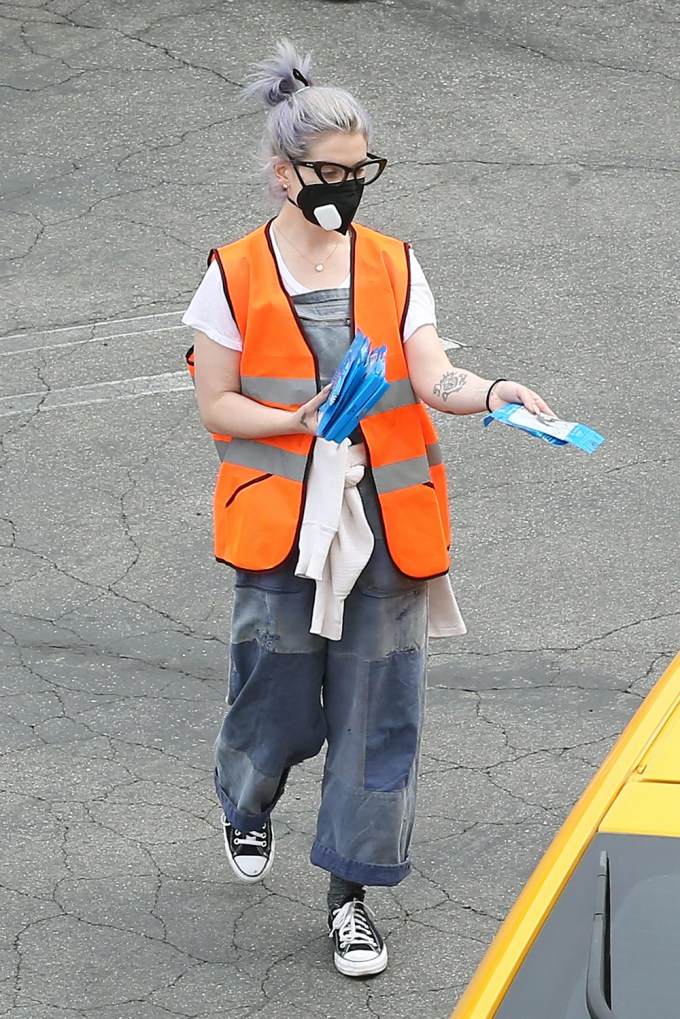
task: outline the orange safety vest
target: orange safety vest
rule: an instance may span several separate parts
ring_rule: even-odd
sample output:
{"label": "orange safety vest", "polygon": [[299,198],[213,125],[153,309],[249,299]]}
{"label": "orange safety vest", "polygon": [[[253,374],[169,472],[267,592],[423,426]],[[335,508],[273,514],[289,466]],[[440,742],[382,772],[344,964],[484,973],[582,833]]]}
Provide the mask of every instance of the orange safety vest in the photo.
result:
{"label": "orange safety vest", "polygon": [[[402,335],[410,288],[408,245],[355,223],[351,228],[352,334],[358,326],[375,344],[387,346],[386,377],[391,387],[360,424],[378,496],[388,549],[395,566],[409,578],[428,579],[448,571],[450,535],[445,471],[435,430],[424,406],[413,394],[404,353]],[[253,440],[213,434],[221,462],[214,497],[215,558],[236,568],[266,572],[281,566],[296,545],[302,516],[313,436],[297,434]],[[240,367],[242,394],[265,405],[292,411],[312,398],[321,388],[315,356],[307,343],[293,303],[282,284],[267,224],[233,243],[211,251],[209,261],[219,261],[226,297],[244,342]],[[193,373],[193,348],[187,354],[188,369]]]}

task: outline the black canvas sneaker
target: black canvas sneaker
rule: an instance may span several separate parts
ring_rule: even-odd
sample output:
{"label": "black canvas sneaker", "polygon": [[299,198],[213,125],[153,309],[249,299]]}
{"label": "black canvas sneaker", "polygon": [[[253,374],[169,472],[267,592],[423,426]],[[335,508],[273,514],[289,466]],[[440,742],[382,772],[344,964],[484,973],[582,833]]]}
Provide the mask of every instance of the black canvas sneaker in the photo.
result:
{"label": "black canvas sneaker", "polygon": [[262,881],[271,868],[274,859],[275,841],[270,818],[261,829],[248,832],[243,832],[233,826],[223,813],[222,818],[226,856],[233,871],[242,881],[253,883]]}
{"label": "black canvas sneaker", "polygon": [[344,975],[355,977],[374,975],[383,971],[387,964],[387,949],[379,932],[370,917],[367,907],[360,899],[352,899],[329,914],[329,935],[334,940],[334,963],[337,970]]}

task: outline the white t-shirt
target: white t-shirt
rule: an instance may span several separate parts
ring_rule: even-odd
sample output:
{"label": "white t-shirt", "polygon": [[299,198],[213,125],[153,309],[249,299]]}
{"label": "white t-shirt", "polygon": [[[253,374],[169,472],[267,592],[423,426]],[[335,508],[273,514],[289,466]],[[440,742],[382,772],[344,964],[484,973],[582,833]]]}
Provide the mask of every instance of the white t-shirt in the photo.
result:
{"label": "white t-shirt", "polygon": [[[219,265],[215,259],[207,270],[182,320],[185,325],[202,332],[221,345],[238,351],[242,350],[242,338],[225,297]],[[411,275],[410,298],[404,329],[404,341],[408,340],[419,327],[426,324],[436,325],[434,297],[419,263],[412,250],[409,250]],[[291,297],[311,292],[312,288],[305,287],[292,276],[284,261],[272,230],[270,237],[284,288]],[[350,287],[349,276],[337,289]]]}

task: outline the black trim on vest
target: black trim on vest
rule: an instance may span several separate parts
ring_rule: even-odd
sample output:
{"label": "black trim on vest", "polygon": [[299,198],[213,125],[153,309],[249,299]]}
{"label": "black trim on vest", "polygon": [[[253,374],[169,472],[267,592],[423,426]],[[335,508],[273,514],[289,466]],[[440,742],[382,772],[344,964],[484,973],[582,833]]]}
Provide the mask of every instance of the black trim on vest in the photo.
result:
{"label": "black trim on vest", "polygon": [[[392,558],[388,547],[388,552],[394,568],[397,572],[408,579],[426,583],[430,580],[433,580],[446,575],[450,572],[450,566],[445,570],[440,573],[425,577],[418,577],[407,574],[402,571],[397,567]],[[267,569],[257,570],[249,570],[245,571],[250,573],[265,574],[273,573],[284,565],[291,553],[276,566]],[[244,571],[244,568],[218,556],[214,556],[215,561],[232,569],[240,571]]]}
{"label": "black trim on vest", "polygon": [[321,388],[319,365],[318,359],[313,349],[308,342],[294,303],[290,295],[287,291],[283,283],[273,246],[270,233],[273,219],[267,222],[264,229],[265,236],[275,269],[280,288],[287,301],[301,336],[311,355],[314,363],[317,392],[319,392]]}
{"label": "black trim on vest", "polygon": [[[314,361],[317,391],[321,389],[319,366],[317,357],[306,339],[303,328],[292,299],[284,287],[270,235],[272,220],[268,221],[264,228],[264,234],[273,263],[281,290],[286,298],[292,314],[303,341],[307,347]],[[280,568],[288,559],[298,546],[307,492],[308,478],[316,439],[314,435],[307,456],[304,474],[301,484],[302,490],[301,508],[290,549],[280,563],[268,569],[247,571],[255,573],[270,573]],[[237,570],[242,568],[229,561],[218,556],[214,556],[217,561]],[[258,477],[257,481],[265,479]]]}
{"label": "black trim on vest", "polygon": [[224,505],[224,509],[228,508],[232,503],[240,492],[253,485],[259,483],[273,476],[270,472],[261,476],[244,483],[236,488]]}
{"label": "black trim on vest", "polygon": [[[404,251],[406,260],[407,282],[406,297],[399,328],[402,345],[404,340],[404,327],[410,299],[411,273],[409,253],[410,245],[404,241]],[[376,500],[384,540],[391,560],[394,567],[398,572],[409,579],[422,580],[434,579],[434,577],[428,578],[413,577],[403,571],[396,565],[390,549],[381,502],[378,496]],[[352,335],[356,332],[354,313],[354,267],[356,232],[352,226],[349,227],[352,235],[351,254],[351,299]],[[371,481],[375,486],[375,479],[369,446],[360,423],[358,429],[361,434],[366,450],[367,466],[371,474]],[[449,572],[449,567],[444,573],[433,576],[442,576]],[[433,483],[425,483],[434,488]]]}
{"label": "black trim on vest", "polygon": [[215,259],[219,267],[222,280],[223,290],[231,315],[238,328],[240,328],[237,322],[231,298],[229,292],[226,276],[219,254],[219,250],[216,248],[212,248],[208,257],[208,265],[210,266]]}
{"label": "black trim on vest", "polygon": [[355,299],[355,259],[356,239],[357,237],[355,228],[350,224],[350,297],[349,301],[350,307],[350,343],[353,342],[356,332]]}
{"label": "black trim on vest", "polygon": [[406,260],[407,282],[405,301],[400,324],[400,332],[403,343],[404,339],[404,331],[408,312],[410,304],[412,278],[411,277],[411,266],[410,253],[411,245],[405,241],[404,246]]}

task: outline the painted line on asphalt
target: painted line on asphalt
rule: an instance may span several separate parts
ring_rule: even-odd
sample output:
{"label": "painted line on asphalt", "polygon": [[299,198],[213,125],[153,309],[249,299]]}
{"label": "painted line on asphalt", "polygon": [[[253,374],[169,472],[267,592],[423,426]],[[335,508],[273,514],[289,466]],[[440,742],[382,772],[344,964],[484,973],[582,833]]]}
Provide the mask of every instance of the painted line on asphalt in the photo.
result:
{"label": "painted line on asphalt", "polygon": [[169,331],[174,329],[188,335],[188,327],[181,325],[181,311],[156,313],[135,318],[103,320],[87,324],[61,327],[39,331],[18,333],[0,337],[0,355],[31,352],[76,345],[110,339],[120,339],[151,332]]}
{"label": "painted line on asphalt", "polygon": [[[24,332],[0,337],[0,356],[21,353],[36,353],[48,349],[76,346],[108,339],[122,339],[151,332],[163,332],[175,330],[188,337],[189,327],[182,325],[180,320],[181,312],[160,312],[132,318],[102,320],[86,325],[67,326],[35,332]],[[443,349],[458,349],[467,345],[441,335]],[[150,326],[150,320],[160,324]]]}
{"label": "painted line on asphalt", "polygon": [[[93,342],[101,342],[113,339],[118,340],[129,337],[144,335],[151,333],[155,334],[170,331],[186,334],[187,326],[167,326],[118,334],[112,337],[97,335],[82,339],[53,342],[43,342],[37,346],[26,346],[16,342],[10,349],[0,350],[0,356],[6,356],[18,353],[39,353],[49,349],[58,349],[79,346]],[[35,337],[31,336],[29,342],[35,342]]]}
{"label": "painted line on asphalt", "polygon": [[105,403],[121,400],[137,399],[148,396],[193,391],[193,384],[186,370],[157,375],[136,377],[95,384],[77,386],[61,389],[26,393],[0,398],[0,418],[37,412],[42,413],[77,406]]}

